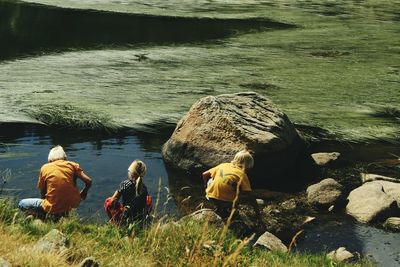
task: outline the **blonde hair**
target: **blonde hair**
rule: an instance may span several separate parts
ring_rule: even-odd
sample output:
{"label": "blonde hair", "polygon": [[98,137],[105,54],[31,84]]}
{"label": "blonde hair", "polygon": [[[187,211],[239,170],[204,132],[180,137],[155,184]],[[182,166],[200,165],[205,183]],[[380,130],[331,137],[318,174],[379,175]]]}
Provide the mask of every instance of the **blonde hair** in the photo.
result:
{"label": "blonde hair", "polygon": [[136,184],[136,195],[137,195],[142,191],[143,187],[143,185],[142,178],[145,176],[147,168],[145,163],[139,160],[134,160],[130,165],[128,169],[128,177],[131,181],[134,176],[137,176],[137,178],[135,182]]}
{"label": "blonde hair", "polygon": [[67,158],[67,156],[62,146],[58,145],[51,149],[48,155],[48,162],[52,162],[58,160],[66,160]]}
{"label": "blonde hair", "polygon": [[247,169],[251,169],[254,165],[254,160],[251,154],[247,151],[243,150],[244,151],[239,151],[235,156],[231,163],[240,168],[245,170]]}

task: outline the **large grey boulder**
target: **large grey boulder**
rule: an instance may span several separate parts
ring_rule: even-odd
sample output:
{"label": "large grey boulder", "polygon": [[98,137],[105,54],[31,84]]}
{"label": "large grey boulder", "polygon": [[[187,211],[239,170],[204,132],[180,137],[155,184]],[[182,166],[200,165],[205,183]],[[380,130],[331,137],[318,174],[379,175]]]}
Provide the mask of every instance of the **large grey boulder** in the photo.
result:
{"label": "large grey boulder", "polygon": [[275,251],[286,252],[288,251],[288,248],[283,244],[281,240],[271,233],[267,231],[262,235],[261,235],[255,243],[254,246],[258,246],[263,247],[271,251]]}
{"label": "large grey boulder", "polygon": [[375,181],[366,183],[350,192],[348,199],[348,203],[346,207],[346,211],[349,215],[353,216],[356,220],[363,223],[367,223],[380,220],[386,218],[394,213],[397,207],[396,200],[385,192],[383,187],[380,183]]}
{"label": "large grey boulder", "polygon": [[40,252],[51,252],[63,254],[67,252],[67,239],[63,233],[56,229],[53,229],[50,231],[35,244],[33,250]]}
{"label": "large grey boulder", "polygon": [[331,178],[327,178],[317,183],[312,185],[307,188],[307,198],[309,203],[316,206],[323,207],[328,207],[335,204],[342,199],[343,195],[343,189],[342,185],[335,180]]}
{"label": "large grey boulder", "polygon": [[254,92],[243,92],[245,93],[228,94],[204,97],[194,104],[189,111],[180,121],[170,139],[163,145],[162,152],[165,161],[177,168],[185,170],[203,170],[223,162],[230,162],[238,151],[245,149],[251,150],[255,159],[255,167],[253,173],[260,173],[263,179],[270,179],[274,174],[278,175],[288,170],[295,160],[303,143],[296,130],[286,115],[269,99]]}

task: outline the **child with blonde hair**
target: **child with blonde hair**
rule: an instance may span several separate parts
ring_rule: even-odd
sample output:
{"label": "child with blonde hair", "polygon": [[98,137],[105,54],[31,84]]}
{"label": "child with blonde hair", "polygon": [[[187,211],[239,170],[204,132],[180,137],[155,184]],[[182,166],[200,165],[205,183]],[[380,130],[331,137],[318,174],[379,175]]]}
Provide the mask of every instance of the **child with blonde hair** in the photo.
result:
{"label": "child with blonde hair", "polygon": [[202,175],[204,184],[206,188],[206,197],[216,208],[216,212],[224,219],[228,218],[239,202],[244,202],[249,204],[253,207],[258,220],[262,222],[260,211],[255,198],[250,191],[252,191],[249,179],[246,172],[254,166],[254,160],[249,151],[239,151],[231,162],[227,163],[223,163],[206,171]]}
{"label": "child with blonde hair", "polygon": [[[151,210],[151,198],[143,182],[143,178],[146,174],[147,168],[144,162],[139,160],[135,160],[130,165],[128,169],[128,179],[121,182],[118,188],[111,197],[107,198],[104,206],[108,215],[113,222],[125,224],[126,223],[130,223],[136,221],[143,221]],[[122,206],[118,201],[122,196]]]}

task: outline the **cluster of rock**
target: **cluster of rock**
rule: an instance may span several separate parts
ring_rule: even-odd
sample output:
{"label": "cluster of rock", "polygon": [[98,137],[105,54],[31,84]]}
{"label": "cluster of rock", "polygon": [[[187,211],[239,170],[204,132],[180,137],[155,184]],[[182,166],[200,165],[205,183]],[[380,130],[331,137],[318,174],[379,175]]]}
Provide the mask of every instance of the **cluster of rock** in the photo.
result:
{"label": "cluster of rock", "polygon": [[364,183],[350,192],[346,200],[343,194],[343,187],[336,180],[329,178],[323,180],[316,184],[312,185],[307,188],[307,192],[308,202],[313,205],[320,207],[331,207],[341,202],[348,201],[345,209],[347,214],[355,218],[358,222],[365,223],[373,223],[387,220],[385,224],[387,227],[396,230],[400,228],[400,218],[390,216],[400,216],[400,181],[394,178],[373,174],[369,174],[361,173],[361,179]]}

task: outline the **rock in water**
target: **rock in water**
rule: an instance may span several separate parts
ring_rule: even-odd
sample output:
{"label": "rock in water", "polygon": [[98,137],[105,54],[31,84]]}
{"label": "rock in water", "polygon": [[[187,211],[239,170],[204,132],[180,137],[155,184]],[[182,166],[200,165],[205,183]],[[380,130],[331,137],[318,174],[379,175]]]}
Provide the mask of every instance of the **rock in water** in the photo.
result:
{"label": "rock in water", "polygon": [[273,177],[279,176],[287,171],[294,163],[302,147],[302,141],[293,125],[285,114],[270,100],[265,97],[253,92],[243,92],[245,93],[227,94],[216,96],[209,96],[201,99],[191,107],[189,111],[180,121],[170,139],[163,145],[162,152],[165,161],[174,167],[185,170],[204,170],[223,162],[230,162],[238,151],[245,149],[251,150],[255,159],[255,164],[252,174],[258,178],[265,181]]}
{"label": "rock in water", "polygon": [[367,223],[382,220],[380,219],[385,219],[389,216],[394,213],[397,208],[397,204],[395,199],[391,196],[385,192],[383,186],[379,183],[375,181],[366,183],[350,192],[348,199],[348,203],[346,207],[346,211],[349,215],[353,216],[356,220],[363,223]]}
{"label": "rock in water", "polygon": [[316,206],[321,207],[328,207],[336,203],[341,200],[343,196],[342,189],[342,185],[332,178],[328,178],[323,180],[316,184],[311,185],[307,189],[307,198],[309,203]]}
{"label": "rock in water", "polygon": [[400,217],[391,217],[387,219],[384,224],[385,227],[394,231],[400,231]]}

